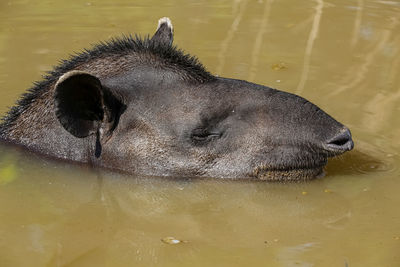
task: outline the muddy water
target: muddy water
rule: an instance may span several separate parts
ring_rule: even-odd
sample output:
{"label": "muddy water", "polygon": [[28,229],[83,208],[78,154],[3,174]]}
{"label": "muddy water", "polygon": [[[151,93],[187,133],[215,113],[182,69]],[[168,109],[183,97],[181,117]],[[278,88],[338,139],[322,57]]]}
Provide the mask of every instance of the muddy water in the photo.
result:
{"label": "muddy water", "polygon": [[[356,150],[328,163],[326,178],[302,184],[278,184],[208,180],[181,180],[123,176],[47,160],[12,147],[0,146],[0,266],[318,266],[400,266],[400,45],[400,5],[398,1],[334,0],[296,1],[207,1],[34,1],[22,0],[0,2],[0,113],[4,113],[25,89],[60,59],[93,43],[123,33],[153,33],[157,19],[163,16],[170,16],[175,26],[175,43],[199,57],[210,71],[219,75],[244,79],[297,93],[309,99],[351,128],[356,146]],[[162,243],[161,238],[173,237],[184,242],[174,245]]]}

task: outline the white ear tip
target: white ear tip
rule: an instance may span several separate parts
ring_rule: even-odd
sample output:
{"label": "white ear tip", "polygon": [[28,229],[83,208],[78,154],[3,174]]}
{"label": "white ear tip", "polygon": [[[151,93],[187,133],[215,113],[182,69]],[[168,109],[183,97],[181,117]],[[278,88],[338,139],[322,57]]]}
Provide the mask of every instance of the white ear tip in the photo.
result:
{"label": "white ear tip", "polygon": [[67,72],[60,77],[59,78],[56,83],[55,86],[56,88],[57,86],[57,85],[61,83],[71,77],[75,75],[82,74],[89,74],[89,73],[82,71],[77,70],[73,70],[68,72]]}
{"label": "white ear tip", "polygon": [[161,25],[166,23],[169,29],[170,28],[172,30],[173,30],[173,26],[171,20],[167,17],[163,17],[158,20],[158,25],[157,30]]}

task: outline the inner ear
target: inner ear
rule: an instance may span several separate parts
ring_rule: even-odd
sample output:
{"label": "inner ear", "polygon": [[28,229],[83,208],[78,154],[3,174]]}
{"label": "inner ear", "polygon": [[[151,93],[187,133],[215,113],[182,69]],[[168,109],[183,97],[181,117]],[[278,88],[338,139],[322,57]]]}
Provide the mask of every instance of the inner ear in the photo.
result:
{"label": "inner ear", "polygon": [[86,137],[97,132],[104,117],[104,102],[102,85],[98,78],[85,72],[73,71],[62,76],[55,86],[55,109],[56,115],[62,126],[73,135],[80,138]]}

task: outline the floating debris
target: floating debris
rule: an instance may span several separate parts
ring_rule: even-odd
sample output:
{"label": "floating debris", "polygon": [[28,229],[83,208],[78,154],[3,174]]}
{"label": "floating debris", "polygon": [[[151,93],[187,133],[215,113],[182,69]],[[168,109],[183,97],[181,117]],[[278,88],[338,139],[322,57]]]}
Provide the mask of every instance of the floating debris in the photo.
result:
{"label": "floating debris", "polygon": [[324,192],[327,193],[332,193],[332,191],[328,189],[325,189]]}
{"label": "floating debris", "polygon": [[302,195],[307,195],[309,193],[305,191],[304,192],[303,190]]}
{"label": "floating debris", "polygon": [[173,245],[183,243],[187,243],[187,241],[179,240],[173,237],[164,237],[166,238],[162,238],[161,241],[166,244],[170,244]]}
{"label": "floating debris", "polygon": [[265,244],[269,246],[274,244],[272,243],[276,243],[279,242],[279,239],[275,239],[268,241],[269,240],[265,240],[264,243]]}
{"label": "floating debris", "polygon": [[271,65],[271,69],[276,71],[283,70],[284,70],[288,68],[286,63],[282,62],[281,62]]}

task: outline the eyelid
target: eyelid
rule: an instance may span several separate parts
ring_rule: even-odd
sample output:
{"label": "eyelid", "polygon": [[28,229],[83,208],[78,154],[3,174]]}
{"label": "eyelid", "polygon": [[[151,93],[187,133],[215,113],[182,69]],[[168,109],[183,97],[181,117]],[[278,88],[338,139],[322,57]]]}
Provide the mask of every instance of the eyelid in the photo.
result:
{"label": "eyelid", "polygon": [[200,145],[201,144],[205,144],[212,141],[213,140],[222,136],[222,133],[220,132],[213,131],[209,131],[205,128],[197,128],[193,130],[191,134],[191,140],[196,143]]}
{"label": "eyelid", "polygon": [[202,135],[206,135],[208,132],[206,128],[196,128],[192,131],[192,135],[198,136]]}
{"label": "eyelid", "polygon": [[193,136],[198,136],[202,135],[207,136],[214,136],[218,135],[218,137],[221,133],[217,131],[214,130],[210,131],[206,128],[197,128],[192,131],[192,136],[195,135]]}

